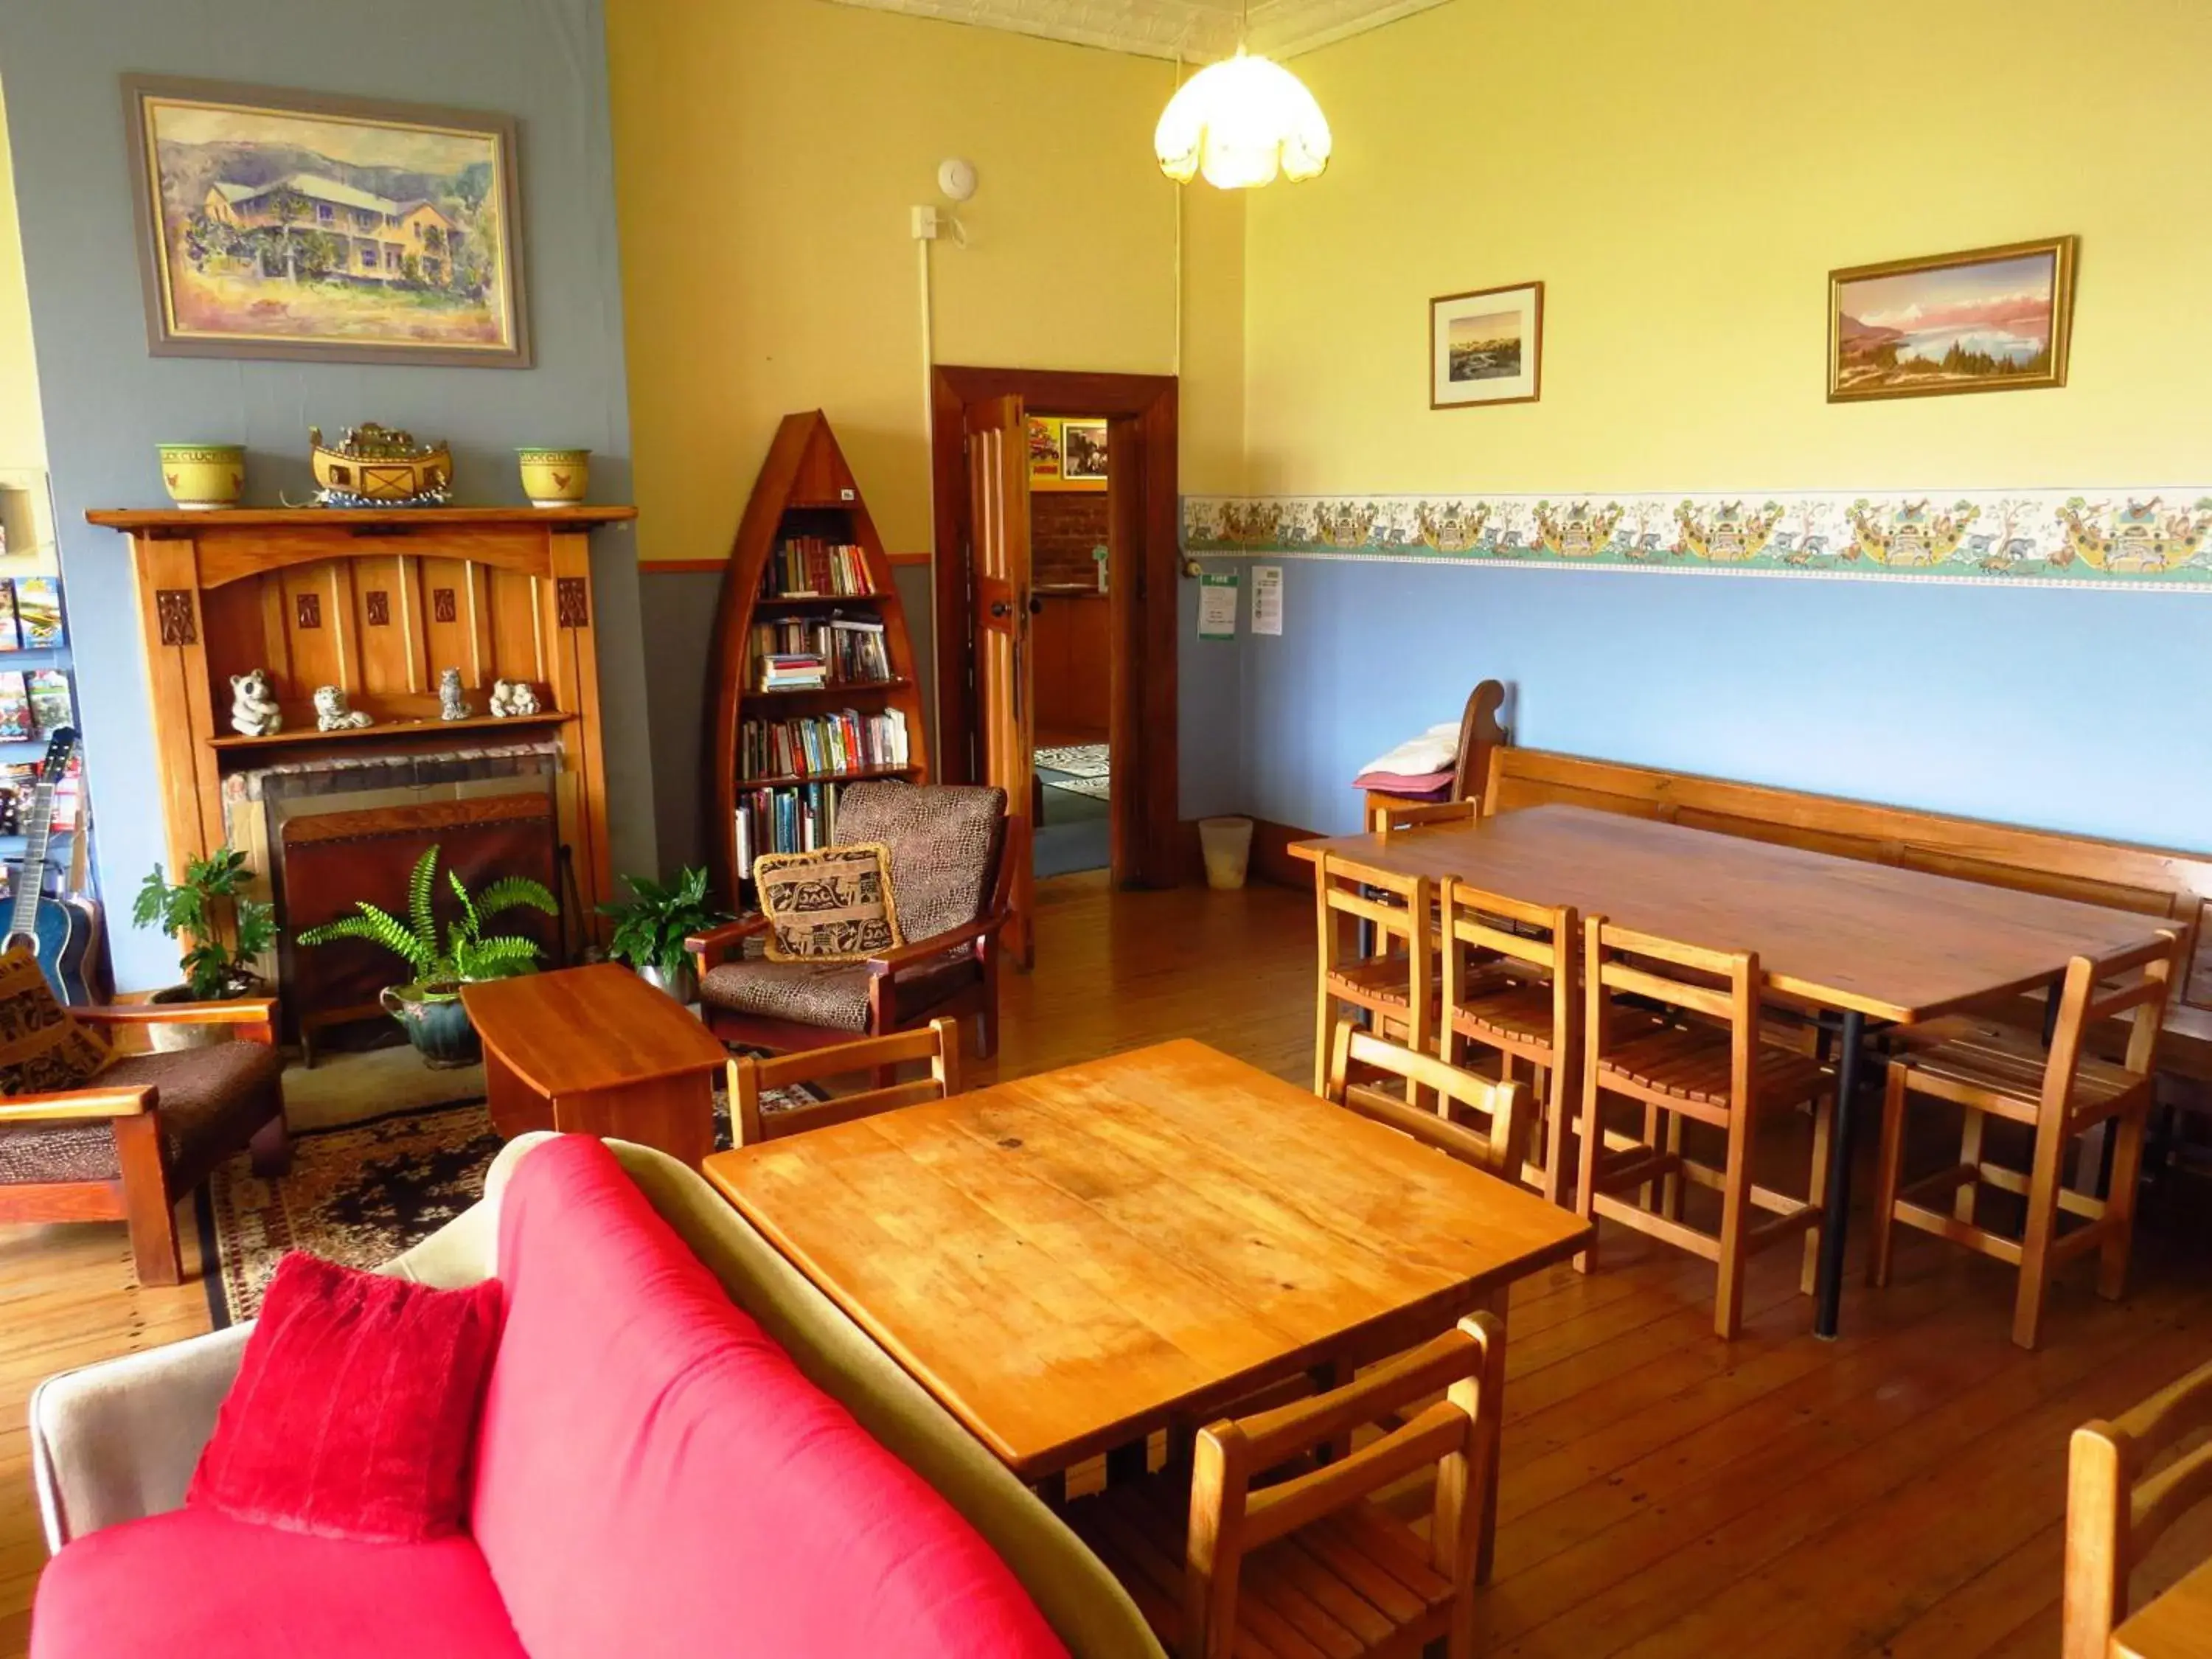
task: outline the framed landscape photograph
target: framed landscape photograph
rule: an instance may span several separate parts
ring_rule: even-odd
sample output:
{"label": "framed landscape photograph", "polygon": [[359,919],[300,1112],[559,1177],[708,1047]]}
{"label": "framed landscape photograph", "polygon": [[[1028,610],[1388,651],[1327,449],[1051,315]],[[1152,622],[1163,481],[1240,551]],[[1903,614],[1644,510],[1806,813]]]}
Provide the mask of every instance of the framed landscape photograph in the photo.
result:
{"label": "framed landscape photograph", "polygon": [[1445,409],[1536,401],[1540,398],[1543,284],[1539,282],[1437,297],[1431,301],[1431,409]]}
{"label": "framed landscape photograph", "polygon": [[531,363],[521,266],[515,122],[497,115],[208,82],[130,77],[125,79],[150,349],[154,355],[526,367]]}
{"label": "framed landscape photograph", "polygon": [[1070,483],[1090,483],[1103,488],[1108,477],[1108,422],[1103,420],[1067,420],[1061,423],[1061,477]]}
{"label": "framed landscape photograph", "polygon": [[1829,402],[2059,386],[2065,385],[2078,237],[2064,237],[1844,269],[1830,272],[1827,395]]}

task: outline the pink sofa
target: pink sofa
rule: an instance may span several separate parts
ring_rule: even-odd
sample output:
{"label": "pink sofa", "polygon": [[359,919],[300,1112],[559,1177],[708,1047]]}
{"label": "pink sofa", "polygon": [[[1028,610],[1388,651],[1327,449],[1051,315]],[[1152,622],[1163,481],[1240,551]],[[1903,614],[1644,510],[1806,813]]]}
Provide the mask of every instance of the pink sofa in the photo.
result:
{"label": "pink sofa", "polygon": [[744,1655],[861,1659],[862,1656],[1061,1656],[1066,1651],[1008,1567],[945,1498],[877,1441],[738,1306],[597,1140],[551,1138],[516,1169],[498,1208],[498,1258],[507,1311],[479,1433],[469,1535],[420,1545],[364,1545],[276,1531],[185,1507],[77,1535],[46,1569],[33,1610],[31,1659],[104,1659],[104,1656],[313,1654],[315,1658]]}

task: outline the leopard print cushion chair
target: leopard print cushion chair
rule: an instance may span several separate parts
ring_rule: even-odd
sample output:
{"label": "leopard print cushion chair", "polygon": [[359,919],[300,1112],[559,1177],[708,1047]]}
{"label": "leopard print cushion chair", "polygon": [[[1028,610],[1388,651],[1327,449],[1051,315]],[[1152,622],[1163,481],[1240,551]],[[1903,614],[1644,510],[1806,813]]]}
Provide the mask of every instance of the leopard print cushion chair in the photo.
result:
{"label": "leopard print cushion chair", "polygon": [[[701,967],[701,1009],[710,1029],[729,1042],[777,1051],[815,1047],[920,1025],[938,1016],[977,1013],[982,1020],[981,1055],[995,1051],[997,932],[1005,919],[1006,794],[1000,788],[969,786],[915,786],[896,781],[853,783],[839,799],[836,826],[840,844],[880,842],[889,849],[892,893],[904,945],[866,961],[824,963],[766,959],[758,921],[732,925],[708,937]],[[717,950],[739,952],[724,962],[712,959]]]}

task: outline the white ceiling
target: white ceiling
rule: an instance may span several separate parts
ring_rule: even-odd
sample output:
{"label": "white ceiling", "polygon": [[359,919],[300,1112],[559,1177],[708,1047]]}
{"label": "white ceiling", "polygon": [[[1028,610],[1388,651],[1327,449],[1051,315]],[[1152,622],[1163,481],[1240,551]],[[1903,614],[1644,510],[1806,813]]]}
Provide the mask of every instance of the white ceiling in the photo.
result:
{"label": "white ceiling", "polygon": [[[845,3],[988,27],[1161,58],[1206,62],[1231,54],[1237,44],[1240,0],[838,0]],[[1249,50],[1279,58],[1295,55],[1444,3],[1441,0],[1252,0],[1245,37]]]}

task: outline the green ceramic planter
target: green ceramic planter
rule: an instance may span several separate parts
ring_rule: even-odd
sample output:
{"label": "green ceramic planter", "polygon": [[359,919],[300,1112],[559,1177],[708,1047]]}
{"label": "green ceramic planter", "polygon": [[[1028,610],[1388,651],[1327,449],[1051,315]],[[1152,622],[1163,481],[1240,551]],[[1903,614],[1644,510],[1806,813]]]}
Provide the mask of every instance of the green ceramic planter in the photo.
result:
{"label": "green ceramic planter", "polygon": [[474,1064],[482,1058],[481,1042],[460,999],[457,984],[414,985],[386,988],[379,996],[384,1008],[400,1023],[427,1066],[435,1068],[455,1068]]}

